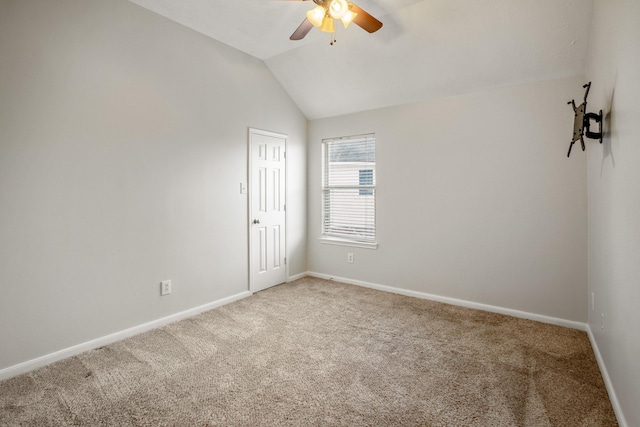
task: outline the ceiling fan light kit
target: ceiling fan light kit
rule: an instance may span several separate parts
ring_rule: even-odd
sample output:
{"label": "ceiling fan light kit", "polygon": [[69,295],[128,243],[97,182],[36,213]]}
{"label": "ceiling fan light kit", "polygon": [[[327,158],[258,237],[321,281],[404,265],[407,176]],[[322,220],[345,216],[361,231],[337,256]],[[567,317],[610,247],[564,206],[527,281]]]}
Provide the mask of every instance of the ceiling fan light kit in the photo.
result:
{"label": "ceiling fan light kit", "polygon": [[[294,32],[290,37],[291,40],[299,40],[305,37],[311,29],[315,26],[321,31],[331,33],[335,33],[335,25],[334,20],[340,19],[346,29],[353,22],[368,32],[372,33],[380,29],[383,24],[371,15],[353,3],[345,0],[313,0],[317,6],[306,13],[306,18]],[[332,43],[336,40],[332,36]]]}

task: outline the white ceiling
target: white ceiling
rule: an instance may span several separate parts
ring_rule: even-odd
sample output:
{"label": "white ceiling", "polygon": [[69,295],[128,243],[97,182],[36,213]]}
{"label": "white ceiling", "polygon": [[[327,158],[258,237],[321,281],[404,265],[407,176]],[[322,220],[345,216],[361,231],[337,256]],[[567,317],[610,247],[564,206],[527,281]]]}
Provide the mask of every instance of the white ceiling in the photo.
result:
{"label": "white ceiling", "polygon": [[593,0],[355,0],[356,4],[381,20],[385,26],[371,35],[354,24],[347,29],[336,25],[337,44],[330,46],[329,35],[314,28],[303,41],[290,41],[289,37],[305,17],[305,12],[315,6],[312,2],[277,0],[130,0],[139,5],[263,60],[306,116],[315,119],[475,91],[484,88],[577,75],[585,72]]}

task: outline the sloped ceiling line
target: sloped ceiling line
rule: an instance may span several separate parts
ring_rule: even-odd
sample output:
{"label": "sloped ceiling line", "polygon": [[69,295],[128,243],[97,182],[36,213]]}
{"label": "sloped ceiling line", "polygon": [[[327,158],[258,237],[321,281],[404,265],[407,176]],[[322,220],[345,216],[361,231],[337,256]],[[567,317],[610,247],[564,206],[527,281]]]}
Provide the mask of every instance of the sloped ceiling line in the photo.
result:
{"label": "sloped ceiling line", "polygon": [[309,120],[476,91],[483,88],[578,75],[585,72],[589,30],[592,10],[592,0],[356,0],[357,4],[385,23],[380,31],[370,34],[355,26],[337,29],[337,43],[331,47],[325,33],[314,30],[302,41],[290,41],[289,37],[313,5],[308,2],[265,0],[130,0],[130,1],[264,61]]}

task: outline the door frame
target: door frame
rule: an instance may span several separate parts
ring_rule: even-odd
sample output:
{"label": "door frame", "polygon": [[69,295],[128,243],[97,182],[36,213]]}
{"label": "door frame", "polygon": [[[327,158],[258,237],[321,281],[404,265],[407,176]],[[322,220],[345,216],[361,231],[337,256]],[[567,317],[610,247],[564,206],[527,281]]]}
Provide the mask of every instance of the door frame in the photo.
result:
{"label": "door frame", "polygon": [[248,148],[247,189],[248,208],[247,215],[248,245],[248,267],[249,271],[248,280],[249,280],[248,287],[249,292],[254,293],[255,286],[254,281],[254,275],[252,263],[253,256],[252,245],[252,192],[253,188],[252,181],[252,137],[254,134],[278,138],[284,140],[285,154],[284,153],[285,169],[285,180],[284,184],[285,188],[284,194],[285,216],[284,223],[285,231],[284,248],[285,270],[285,283],[289,281],[288,243],[287,245],[288,233],[288,211],[287,207],[288,195],[288,187],[289,171],[287,155],[288,139],[288,135],[286,134],[249,127],[247,133]]}

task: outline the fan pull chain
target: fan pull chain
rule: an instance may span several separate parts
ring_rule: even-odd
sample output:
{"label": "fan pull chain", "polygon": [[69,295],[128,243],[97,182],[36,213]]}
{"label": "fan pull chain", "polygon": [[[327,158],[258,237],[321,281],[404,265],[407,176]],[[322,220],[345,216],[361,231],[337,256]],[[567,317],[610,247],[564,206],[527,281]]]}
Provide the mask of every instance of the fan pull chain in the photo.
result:
{"label": "fan pull chain", "polygon": [[330,41],[330,45],[335,45],[333,44],[337,42],[337,39],[336,39],[334,34],[336,33],[330,33],[330,37],[331,37]]}

